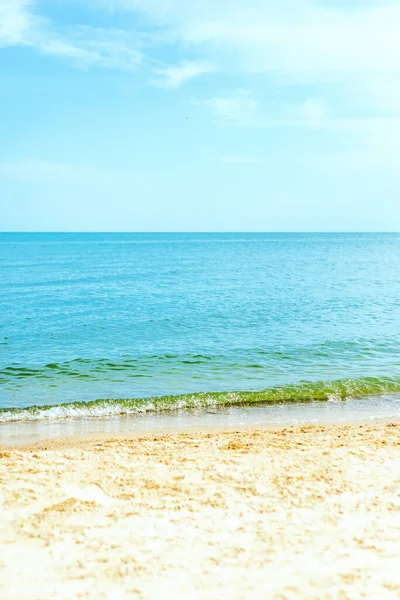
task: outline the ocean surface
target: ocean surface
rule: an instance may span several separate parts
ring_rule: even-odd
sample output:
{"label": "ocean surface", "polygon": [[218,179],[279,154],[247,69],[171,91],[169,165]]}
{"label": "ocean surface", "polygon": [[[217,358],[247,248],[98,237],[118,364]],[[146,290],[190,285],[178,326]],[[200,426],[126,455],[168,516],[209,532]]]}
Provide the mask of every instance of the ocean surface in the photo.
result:
{"label": "ocean surface", "polygon": [[307,402],[373,398],[399,403],[400,391],[400,234],[4,234],[0,234],[0,422],[135,414],[180,409],[302,402],[306,412]]}

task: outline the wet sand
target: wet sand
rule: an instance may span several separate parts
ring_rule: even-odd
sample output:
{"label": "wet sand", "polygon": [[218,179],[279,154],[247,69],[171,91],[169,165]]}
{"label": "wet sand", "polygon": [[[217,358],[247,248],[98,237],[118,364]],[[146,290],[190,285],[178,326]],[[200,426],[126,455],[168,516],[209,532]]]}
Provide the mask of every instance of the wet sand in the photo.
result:
{"label": "wet sand", "polygon": [[400,598],[400,427],[399,422],[376,425],[305,426],[274,430],[253,430],[182,433],[109,438],[69,439],[43,442],[24,448],[2,448],[0,452],[0,597],[9,600],[168,598],[197,599],[348,599],[363,598],[396,599]]}

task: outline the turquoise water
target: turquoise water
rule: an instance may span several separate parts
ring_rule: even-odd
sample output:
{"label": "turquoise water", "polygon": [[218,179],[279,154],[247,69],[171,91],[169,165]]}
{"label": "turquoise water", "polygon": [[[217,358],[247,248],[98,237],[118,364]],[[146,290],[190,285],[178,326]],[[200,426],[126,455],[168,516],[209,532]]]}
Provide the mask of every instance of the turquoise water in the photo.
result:
{"label": "turquoise water", "polygon": [[294,402],[400,393],[400,234],[231,234],[0,234],[0,421],[91,415],[123,414],[179,408],[222,406],[263,402]]}

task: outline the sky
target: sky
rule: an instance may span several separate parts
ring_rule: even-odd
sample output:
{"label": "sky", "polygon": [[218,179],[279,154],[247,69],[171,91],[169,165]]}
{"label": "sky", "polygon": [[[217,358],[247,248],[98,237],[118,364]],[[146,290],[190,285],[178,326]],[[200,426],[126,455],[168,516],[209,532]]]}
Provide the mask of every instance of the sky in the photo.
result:
{"label": "sky", "polygon": [[0,0],[0,231],[400,231],[400,0],[96,0]]}

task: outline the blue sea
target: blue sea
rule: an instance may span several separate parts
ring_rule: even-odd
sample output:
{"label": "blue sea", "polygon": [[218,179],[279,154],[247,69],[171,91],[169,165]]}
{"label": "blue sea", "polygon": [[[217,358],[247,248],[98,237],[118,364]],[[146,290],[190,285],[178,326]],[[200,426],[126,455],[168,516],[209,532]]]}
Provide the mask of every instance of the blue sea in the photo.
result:
{"label": "blue sea", "polygon": [[308,402],[364,398],[369,396],[399,399],[400,387],[400,234],[266,234],[235,233],[173,234],[52,234],[4,233],[0,235],[0,422],[86,416],[138,414],[194,408],[280,404],[302,402],[306,411]]}

